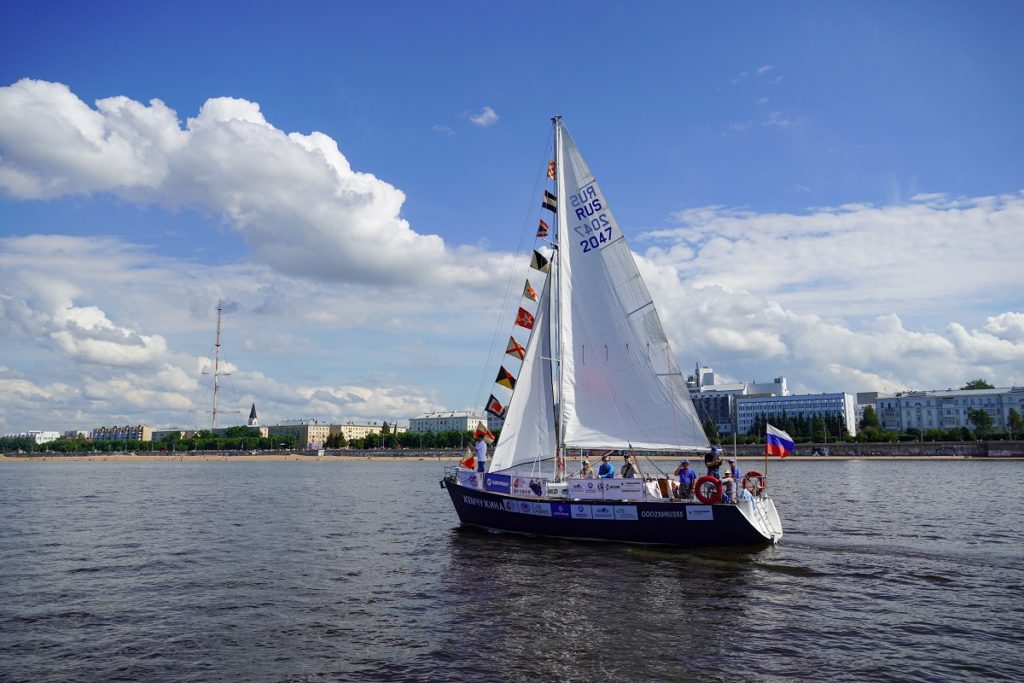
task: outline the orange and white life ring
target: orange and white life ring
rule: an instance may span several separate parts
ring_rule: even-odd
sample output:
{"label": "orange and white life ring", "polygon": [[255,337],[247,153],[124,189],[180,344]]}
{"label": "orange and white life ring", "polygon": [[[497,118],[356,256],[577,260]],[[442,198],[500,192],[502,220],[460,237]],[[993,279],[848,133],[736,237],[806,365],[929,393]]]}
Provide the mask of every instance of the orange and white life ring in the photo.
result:
{"label": "orange and white life ring", "polygon": [[742,481],[742,487],[756,496],[760,494],[766,487],[765,479],[762,474],[754,470],[746,472]]}
{"label": "orange and white life ring", "polygon": [[[709,475],[705,475],[697,479],[695,486],[695,493],[697,498],[704,504],[713,504],[717,503],[721,500],[723,493],[723,489],[721,481],[717,478]],[[714,492],[710,495],[705,494],[705,486],[709,484],[714,485]]]}

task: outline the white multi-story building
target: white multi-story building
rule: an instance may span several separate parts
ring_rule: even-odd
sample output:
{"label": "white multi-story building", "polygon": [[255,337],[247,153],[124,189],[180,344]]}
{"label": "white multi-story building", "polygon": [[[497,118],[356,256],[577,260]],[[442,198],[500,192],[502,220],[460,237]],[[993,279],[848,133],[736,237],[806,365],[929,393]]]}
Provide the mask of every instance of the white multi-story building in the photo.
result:
{"label": "white multi-story building", "polygon": [[856,413],[854,397],[848,393],[832,393],[778,396],[740,396],[736,397],[737,426],[739,434],[746,434],[760,415],[766,415],[769,419],[785,415],[792,417],[801,415],[806,418],[821,416],[839,416],[847,433],[852,436],[856,436]]}
{"label": "white multi-story building", "polygon": [[36,444],[39,445],[59,439],[61,436],[60,432],[52,431],[29,430],[24,432],[3,434],[1,438],[33,439]]}
{"label": "white multi-story building", "polygon": [[911,429],[927,430],[932,429],[946,430],[973,426],[968,417],[970,410],[980,409],[985,411],[992,417],[993,427],[998,430],[1004,430],[1008,427],[1010,409],[1015,410],[1024,418],[1024,387],[1001,388],[972,390],[911,391],[879,396],[875,404],[878,417],[885,430],[901,432]]}
{"label": "white multi-story building", "polygon": [[[772,382],[749,382],[721,383],[717,382],[713,368],[696,366],[695,373],[686,379],[690,397],[698,416],[702,423],[709,420],[714,422],[719,434],[729,434],[736,430],[737,419],[736,402],[740,396],[789,396],[786,377],[775,377]],[[745,433],[741,428],[737,433]]]}
{"label": "white multi-story building", "polygon": [[[360,439],[372,434],[379,434],[382,429],[382,423],[375,422],[362,424],[349,422],[342,424],[332,424],[330,427],[330,435],[334,435],[340,433],[345,437],[346,441],[354,439]],[[389,424],[390,434],[397,434],[406,432],[407,428],[398,426],[394,424]]]}
{"label": "white multi-story building", "polygon": [[468,411],[451,411],[447,412],[428,413],[418,417],[410,418],[409,423],[409,432],[416,432],[474,431],[480,423],[488,425],[488,418]]}

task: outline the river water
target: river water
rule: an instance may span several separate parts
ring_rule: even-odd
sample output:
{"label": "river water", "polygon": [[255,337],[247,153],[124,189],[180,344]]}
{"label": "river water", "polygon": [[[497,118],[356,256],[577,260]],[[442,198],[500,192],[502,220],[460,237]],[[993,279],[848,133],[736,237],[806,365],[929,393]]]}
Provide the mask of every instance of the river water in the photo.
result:
{"label": "river water", "polygon": [[12,463],[0,467],[0,681],[487,681],[1021,680],[1024,662],[1020,644],[1024,627],[1024,462],[772,461],[769,481],[787,533],[778,547],[687,551],[544,540],[461,531],[440,480],[442,462],[137,462]]}

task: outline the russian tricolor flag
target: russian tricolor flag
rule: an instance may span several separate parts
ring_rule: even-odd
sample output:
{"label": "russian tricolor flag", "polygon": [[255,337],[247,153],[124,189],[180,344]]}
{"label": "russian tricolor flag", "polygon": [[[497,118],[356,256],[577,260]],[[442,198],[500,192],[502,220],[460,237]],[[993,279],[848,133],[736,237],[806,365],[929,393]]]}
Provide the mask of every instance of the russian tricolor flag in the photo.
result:
{"label": "russian tricolor flag", "polygon": [[781,458],[784,458],[795,450],[795,442],[786,432],[767,423],[767,428],[765,448],[766,454],[773,455],[777,455]]}

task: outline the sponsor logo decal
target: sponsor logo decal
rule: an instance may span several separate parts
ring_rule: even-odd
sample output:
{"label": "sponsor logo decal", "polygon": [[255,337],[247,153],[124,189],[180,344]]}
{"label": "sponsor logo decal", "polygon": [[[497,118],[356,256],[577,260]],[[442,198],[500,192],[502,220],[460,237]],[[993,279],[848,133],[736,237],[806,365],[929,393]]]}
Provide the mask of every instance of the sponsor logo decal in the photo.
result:
{"label": "sponsor logo decal", "polygon": [[511,495],[523,497],[535,497],[542,498],[547,496],[547,483],[546,479],[538,477],[525,477],[517,476],[511,478],[510,490]]}
{"label": "sponsor logo decal", "polygon": [[686,508],[687,520],[694,521],[713,521],[713,513],[712,506],[708,505],[688,505]]}
{"label": "sponsor logo decal", "polygon": [[557,518],[571,518],[571,505],[567,503],[551,503],[551,516]]}
{"label": "sponsor logo decal", "polygon": [[459,484],[467,488],[480,489],[480,482],[479,473],[471,471],[459,470],[458,477]]}
{"label": "sponsor logo decal", "polygon": [[511,476],[500,474],[487,474],[485,478],[485,490],[493,492],[506,494],[510,493],[511,487]]}
{"label": "sponsor logo decal", "polygon": [[592,508],[593,519],[602,519],[611,520],[615,519],[613,508],[609,505],[594,505]]}
{"label": "sponsor logo decal", "polygon": [[531,511],[532,515],[552,517],[552,512],[550,503],[533,502]]}
{"label": "sponsor logo decal", "polygon": [[590,505],[578,504],[571,505],[571,516],[575,519],[592,519],[593,517],[591,507]]}
{"label": "sponsor logo decal", "polygon": [[638,520],[636,506],[629,506],[617,505],[612,508],[616,520]]}
{"label": "sponsor logo decal", "polygon": [[568,479],[568,487],[569,497],[575,499],[592,500],[596,499],[599,500],[603,499],[603,487],[599,480],[589,479]]}

